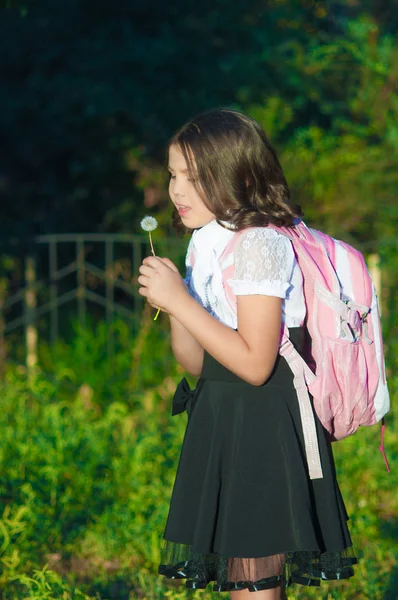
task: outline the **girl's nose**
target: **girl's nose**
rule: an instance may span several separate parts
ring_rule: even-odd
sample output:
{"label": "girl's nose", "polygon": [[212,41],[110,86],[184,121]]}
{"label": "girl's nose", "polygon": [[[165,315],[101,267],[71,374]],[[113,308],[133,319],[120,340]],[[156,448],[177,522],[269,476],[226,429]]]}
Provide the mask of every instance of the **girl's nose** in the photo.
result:
{"label": "girl's nose", "polygon": [[183,196],[185,195],[185,191],[184,182],[183,183],[182,179],[176,178],[175,180],[174,178],[173,192],[175,196],[179,195]]}

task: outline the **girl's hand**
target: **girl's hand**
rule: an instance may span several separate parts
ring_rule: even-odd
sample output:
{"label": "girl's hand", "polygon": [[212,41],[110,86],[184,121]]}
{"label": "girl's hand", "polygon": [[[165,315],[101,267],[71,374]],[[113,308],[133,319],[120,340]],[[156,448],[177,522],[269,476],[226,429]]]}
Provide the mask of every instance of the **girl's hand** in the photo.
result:
{"label": "girl's hand", "polygon": [[[177,273],[179,274],[179,271],[177,267],[169,258],[165,257],[158,257],[158,258],[173,270]],[[186,289],[188,289],[186,282],[183,279],[184,286],[185,284]]]}
{"label": "girl's hand", "polygon": [[166,257],[156,257],[169,267],[176,272],[179,273],[179,271],[175,264],[168,258]]}
{"label": "girl's hand", "polygon": [[143,286],[138,289],[140,295],[145,296],[151,305],[164,311],[164,312],[173,313],[182,298],[188,293],[186,285],[179,273],[178,269],[170,259],[151,256],[144,258],[139,269],[141,274],[138,278],[138,282]]}

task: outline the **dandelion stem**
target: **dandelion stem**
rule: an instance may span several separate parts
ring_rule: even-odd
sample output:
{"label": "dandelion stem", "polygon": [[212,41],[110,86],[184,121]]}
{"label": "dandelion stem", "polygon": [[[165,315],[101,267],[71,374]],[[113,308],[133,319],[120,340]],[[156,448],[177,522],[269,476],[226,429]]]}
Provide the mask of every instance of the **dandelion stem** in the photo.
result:
{"label": "dandelion stem", "polygon": [[155,252],[153,246],[151,234],[151,231],[147,232],[149,233],[149,238],[152,252],[153,256],[155,256]]}
{"label": "dandelion stem", "polygon": [[[151,232],[150,230],[149,233],[149,237],[152,253],[154,257],[155,255],[155,253],[152,241]],[[159,308],[153,320],[156,321],[160,312],[160,308]]]}

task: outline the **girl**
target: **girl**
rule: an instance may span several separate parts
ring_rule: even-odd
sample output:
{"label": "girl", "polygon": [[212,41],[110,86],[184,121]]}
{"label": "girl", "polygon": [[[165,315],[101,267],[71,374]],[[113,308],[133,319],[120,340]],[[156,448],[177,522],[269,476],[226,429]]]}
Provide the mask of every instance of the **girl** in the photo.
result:
{"label": "girl", "polygon": [[[187,578],[187,588],[203,588],[212,581],[214,591],[230,591],[232,600],[286,598],[284,589],[293,583],[318,586],[321,580],[349,578],[353,575],[352,565],[356,562],[346,521],[348,517],[337,481],[329,438],[315,415],[324,478],[309,479],[298,402],[291,372],[285,360],[278,355],[282,322],[289,326],[290,337],[298,350],[306,353],[305,308],[302,277],[289,239],[266,226],[272,224],[294,227],[302,212],[290,203],[288,187],[276,155],[259,123],[235,110],[219,109],[203,113],[182,127],[169,142],[170,198],[174,205],[173,222],[179,230],[193,230],[187,252],[185,281],[169,258],[145,257],[139,271],[140,295],[170,315],[172,349],[176,359],[189,373],[199,377],[195,390],[190,390],[185,378],[180,382],[173,399],[173,414],[187,410],[188,420],[167,521],[160,574],[173,578]],[[219,258],[236,231],[244,230],[233,252],[233,276],[228,282],[237,298],[236,315],[226,300]]]}

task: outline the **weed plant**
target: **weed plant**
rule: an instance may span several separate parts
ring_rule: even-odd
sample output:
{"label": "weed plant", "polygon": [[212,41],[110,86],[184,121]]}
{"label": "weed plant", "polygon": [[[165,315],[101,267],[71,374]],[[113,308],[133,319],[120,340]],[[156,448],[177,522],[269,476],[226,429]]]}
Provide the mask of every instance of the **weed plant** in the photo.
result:
{"label": "weed plant", "polygon": [[[126,323],[116,322],[112,325],[115,347],[113,355],[109,356],[108,337],[111,333],[104,323],[84,329],[77,327],[73,343],[40,347],[40,369],[28,375],[23,367],[8,367],[1,383],[0,439],[0,598],[4,600],[135,599],[153,600],[167,598],[182,600],[193,595],[179,582],[167,581],[157,575],[164,526],[186,421],[186,415],[171,417],[171,400],[177,383],[185,374],[172,357],[166,315],[153,324],[153,311],[145,310],[139,333],[133,337]],[[395,551],[398,535],[397,455],[398,437],[394,414],[387,417],[386,447],[392,471],[388,474],[378,450],[380,427],[365,428],[353,437],[334,445],[339,481],[350,518],[350,528],[359,562],[355,577],[349,581],[323,584],[321,588],[289,588],[289,598],[328,600],[346,598],[381,600],[395,600],[398,596],[398,570]],[[193,593],[197,599],[228,598],[208,590]],[[391,392],[396,393],[397,380],[391,376]],[[187,376],[191,386],[195,386],[195,378]]]}

